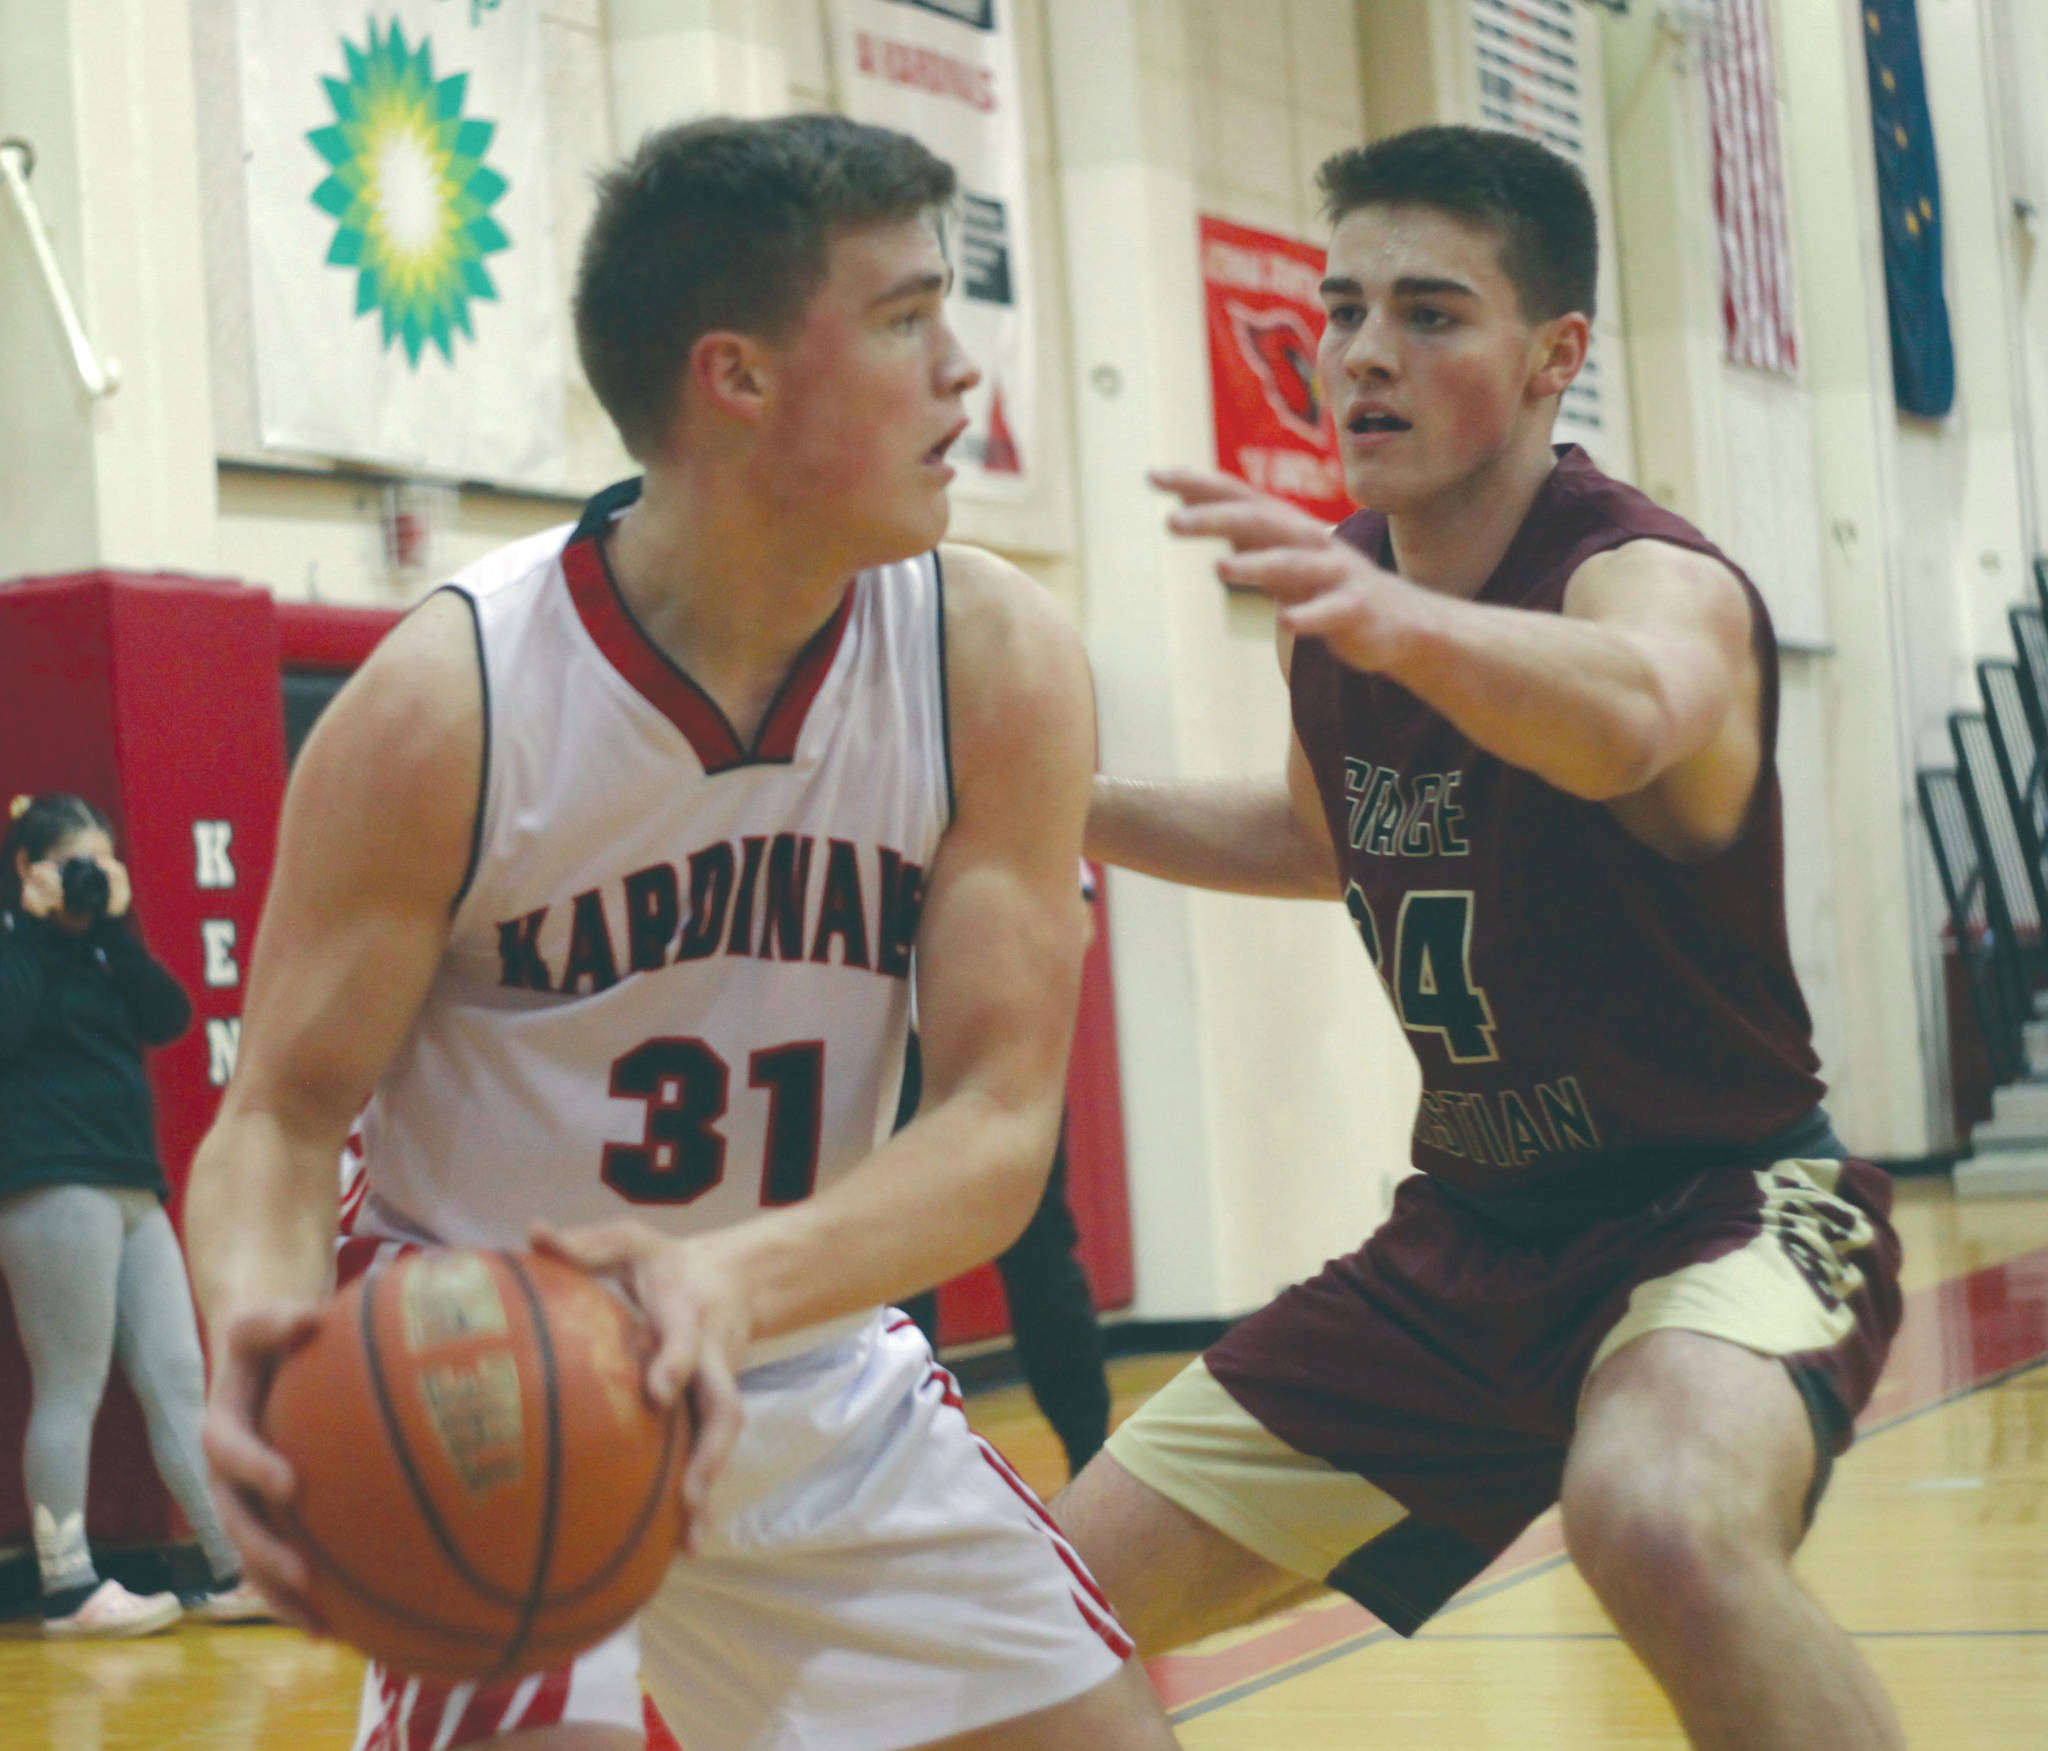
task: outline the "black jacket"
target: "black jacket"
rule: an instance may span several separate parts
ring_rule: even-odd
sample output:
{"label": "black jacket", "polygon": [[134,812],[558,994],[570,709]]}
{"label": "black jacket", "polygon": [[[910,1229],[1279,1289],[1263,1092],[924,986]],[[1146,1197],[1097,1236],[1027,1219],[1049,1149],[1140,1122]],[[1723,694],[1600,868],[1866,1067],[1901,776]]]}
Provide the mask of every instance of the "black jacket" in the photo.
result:
{"label": "black jacket", "polygon": [[144,1045],[161,1045],[184,1032],[193,1014],[186,993],[122,920],[103,919],[79,936],[17,910],[0,911],[0,1196],[48,1184],[85,1183],[168,1191],[156,1148],[152,1104],[141,1060]]}

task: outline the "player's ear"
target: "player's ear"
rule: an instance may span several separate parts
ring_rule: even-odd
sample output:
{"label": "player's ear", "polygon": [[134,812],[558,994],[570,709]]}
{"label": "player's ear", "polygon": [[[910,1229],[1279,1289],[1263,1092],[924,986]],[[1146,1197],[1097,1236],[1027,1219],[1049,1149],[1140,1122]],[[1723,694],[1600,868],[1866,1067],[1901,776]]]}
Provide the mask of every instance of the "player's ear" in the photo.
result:
{"label": "player's ear", "polygon": [[1542,400],[1561,396],[1583,367],[1590,345],[1590,321],[1582,312],[1569,312],[1537,326],[1533,334],[1531,349],[1532,370],[1527,392],[1530,400]]}
{"label": "player's ear", "polygon": [[691,386],[698,398],[731,417],[750,420],[758,418],[766,402],[769,387],[766,350],[756,338],[732,331],[720,330],[701,335],[692,347],[689,363]]}

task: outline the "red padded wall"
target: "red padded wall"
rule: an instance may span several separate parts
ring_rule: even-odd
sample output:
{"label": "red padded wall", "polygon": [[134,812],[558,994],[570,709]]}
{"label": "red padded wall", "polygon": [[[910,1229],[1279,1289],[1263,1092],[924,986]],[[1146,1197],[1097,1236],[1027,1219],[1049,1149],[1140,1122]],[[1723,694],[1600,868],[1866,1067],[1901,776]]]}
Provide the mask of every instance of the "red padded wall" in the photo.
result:
{"label": "red padded wall", "polygon": [[[133,875],[136,918],[153,952],[175,973],[194,1001],[195,1021],[186,1037],[149,1055],[160,1147],[176,1195],[218,1100],[219,1049],[209,1047],[209,1020],[223,1048],[241,1010],[241,985],[269,872],[284,774],[276,626],[269,595],[230,583],[181,577],[99,572],[0,585],[0,793],[65,789],[88,796],[114,819],[118,851]],[[163,1539],[173,1531],[173,1516],[148,1458],[139,1412],[116,1371],[96,1432],[87,1528],[97,1543]],[[19,1461],[29,1388],[9,1305],[0,1318],[0,1546],[27,1539]],[[194,823],[226,823],[225,858],[202,859]],[[216,944],[207,982],[206,926]]]}

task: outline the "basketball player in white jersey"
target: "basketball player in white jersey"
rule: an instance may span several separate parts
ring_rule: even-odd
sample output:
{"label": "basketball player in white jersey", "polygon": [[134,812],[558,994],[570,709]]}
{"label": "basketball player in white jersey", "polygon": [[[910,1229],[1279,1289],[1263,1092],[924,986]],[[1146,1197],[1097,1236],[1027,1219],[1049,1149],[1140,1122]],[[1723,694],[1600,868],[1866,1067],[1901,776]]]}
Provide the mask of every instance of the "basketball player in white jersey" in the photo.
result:
{"label": "basketball player in white jersey", "polygon": [[[193,1170],[186,1225],[216,1361],[208,1447],[250,1576],[311,1629],[302,1561],[275,1532],[293,1480],[255,1422],[267,1380],[333,1281],[336,1154],[359,1106],[368,1179],[359,1235],[517,1248],[543,1228],[559,1252],[622,1277],[656,1328],[649,1392],[689,1406],[697,1436],[684,1485],[692,1542],[639,1622],[563,1672],[502,1689],[439,1688],[371,1668],[358,1743],[364,1750],[503,1742],[526,1751],[620,1751],[641,1744],[638,1672],[689,1751],[1091,1748],[1155,1751],[1174,1742],[1126,1639],[1032,1497],[968,1431],[953,1386],[891,1301],[999,1252],[1030,1215],[1053,1150],[1085,928],[1073,881],[1092,764],[1092,694],[1079,641],[1029,580],[987,554],[937,546],[972,367],[942,317],[947,270],[935,218],[954,192],[951,170],[905,136],[816,116],[698,123],[654,136],[605,183],[580,270],[577,321],[585,368],[646,478],[593,499],[581,522],[494,554],[411,614],[336,701],[303,751],[287,799],[235,1077]],[[890,1139],[914,974],[926,1059],[921,1116]]]}

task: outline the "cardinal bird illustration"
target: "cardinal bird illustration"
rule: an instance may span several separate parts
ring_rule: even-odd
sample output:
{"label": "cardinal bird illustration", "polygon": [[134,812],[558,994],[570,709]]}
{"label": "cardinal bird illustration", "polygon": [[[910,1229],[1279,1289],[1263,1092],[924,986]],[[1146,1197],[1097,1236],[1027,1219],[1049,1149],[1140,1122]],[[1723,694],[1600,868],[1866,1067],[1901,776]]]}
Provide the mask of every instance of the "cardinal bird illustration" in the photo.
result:
{"label": "cardinal bird illustration", "polygon": [[1317,337],[1301,314],[1285,307],[1256,311],[1232,300],[1224,305],[1240,353],[1257,377],[1268,405],[1288,430],[1319,448],[1327,448],[1330,440],[1324,421],[1324,404],[1315,372]]}

